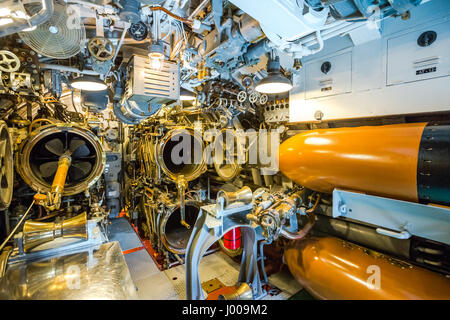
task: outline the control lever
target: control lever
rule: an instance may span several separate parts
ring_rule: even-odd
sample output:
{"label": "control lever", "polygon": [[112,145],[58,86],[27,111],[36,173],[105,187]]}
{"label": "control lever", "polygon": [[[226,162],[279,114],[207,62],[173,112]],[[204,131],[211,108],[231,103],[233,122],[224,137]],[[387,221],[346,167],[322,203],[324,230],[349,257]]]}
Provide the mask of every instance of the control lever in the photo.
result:
{"label": "control lever", "polygon": [[62,195],[63,193],[69,168],[71,164],[71,153],[72,152],[68,151],[59,158],[57,170],[55,174],[51,189],[47,196],[43,194],[38,193],[36,196],[37,204],[44,206],[48,211],[57,210],[60,208]]}
{"label": "control lever", "polygon": [[185,227],[189,230],[191,226],[185,221],[185,190],[187,187],[187,181],[185,180],[183,175],[182,175],[178,177],[177,182],[177,188],[179,192],[180,202],[180,223]]}
{"label": "control lever", "polygon": [[379,235],[380,234],[394,238],[399,239],[408,239],[412,236],[411,235],[408,231],[404,231],[398,232],[389,230],[382,228],[377,228],[376,231]]}

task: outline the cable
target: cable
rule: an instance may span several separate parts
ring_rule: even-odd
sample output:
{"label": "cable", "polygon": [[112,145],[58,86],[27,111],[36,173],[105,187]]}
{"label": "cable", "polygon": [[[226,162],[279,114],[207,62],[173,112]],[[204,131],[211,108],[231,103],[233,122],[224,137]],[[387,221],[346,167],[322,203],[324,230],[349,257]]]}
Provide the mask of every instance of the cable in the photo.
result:
{"label": "cable", "polygon": [[33,200],[31,204],[25,213],[12,231],[1,245],[0,248],[0,252],[6,244],[15,233],[19,227],[25,219],[30,211],[35,202],[35,200]]}
{"label": "cable", "polygon": [[306,213],[314,213],[319,203],[321,198],[320,193],[317,197],[316,201],[315,202],[315,203],[311,209],[306,210]]}
{"label": "cable", "polygon": [[165,36],[166,37],[164,37],[160,40],[163,41],[171,35],[173,31],[172,28],[172,20],[170,20],[169,23],[169,30]]}
{"label": "cable", "polygon": [[51,124],[55,123],[51,120],[49,119],[39,118],[34,120],[30,123],[29,128],[29,132],[27,133],[31,134],[33,127],[34,124],[43,122],[47,122]]}
{"label": "cable", "polygon": [[74,101],[74,90],[72,90],[71,93],[71,99],[73,107],[76,113],[79,113],[76,107],[76,105]]}

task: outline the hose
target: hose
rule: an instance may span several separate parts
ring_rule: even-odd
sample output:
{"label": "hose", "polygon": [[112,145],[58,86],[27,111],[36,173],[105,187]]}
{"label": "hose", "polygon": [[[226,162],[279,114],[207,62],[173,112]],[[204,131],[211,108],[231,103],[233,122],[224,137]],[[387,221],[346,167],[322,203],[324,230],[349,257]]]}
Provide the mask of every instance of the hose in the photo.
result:
{"label": "hose", "polygon": [[43,122],[47,122],[51,124],[52,124],[55,122],[49,119],[39,118],[41,119],[36,119],[31,122],[29,126],[29,133],[30,135],[33,130],[32,129],[34,124]]}
{"label": "hose", "polygon": [[308,221],[303,228],[296,233],[294,233],[281,229],[280,234],[281,235],[286,238],[290,240],[299,240],[303,238],[307,235],[314,225],[315,223],[315,215],[314,213],[320,201],[320,195],[318,195],[316,201],[314,205],[311,209],[306,210],[307,218],[308,216]]}

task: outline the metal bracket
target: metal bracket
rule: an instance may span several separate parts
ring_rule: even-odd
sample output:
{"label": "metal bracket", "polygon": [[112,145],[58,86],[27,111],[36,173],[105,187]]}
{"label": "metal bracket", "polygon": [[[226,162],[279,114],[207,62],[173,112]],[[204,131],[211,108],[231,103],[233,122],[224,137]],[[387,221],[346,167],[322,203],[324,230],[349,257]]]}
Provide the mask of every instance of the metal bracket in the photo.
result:
{"label": "metal bracket", "polygon": [[412,235],[436,241],[450,245],[450,209],[440,206],[426,205],[410,202],[380,197],[335,189],[333,192],[333,218],[343,217],[368,223],[379,227],[377,230],[378,233],[400,239],[407,239]]}
{"label": "metal bracket", "polygon": [[[107,239],[101,230],[97,222],[98,221],[89,220],[87,226],[88,236],[87,240],[83,239],[69,244],[43,250],[27,253],[23,253],[22,235],[21,233],[14,238],[18,248],[14,250],[8,261],[8,265],[14,265],[20,263],[26,263],[44,258],[60,256],[60,255],[74,253],[85,250],[88,248],[92,248],[93,250],[98,246],[107,241]],[[67,240],[64,238],[60,238],[48,243],[50,245],[56,241],[62,241]]]}
{"label": "metal bracket", "polygon": [[263,239],[250,224],[246,217],[247,213],[251,212],[253,206],[242,204],[239,206],[234,206],[231,209],[225,208],[220,213],[216,212],[216,205],[202,206],[191,234],[187,248],[185,257],[186,265],[186,298],[189,300],[201,300],[205,299],[201,285],[199,273],[199,268],[200,260],[207,250],[227,232],[234,228],[239,227],[241,228],[244,246],[242,256],[241,266],[238,281],[240,283],[246,282],[251,286],[253,299],[260,299],[267,294],[262,287],[258,269],[257,256],[257,240]]}

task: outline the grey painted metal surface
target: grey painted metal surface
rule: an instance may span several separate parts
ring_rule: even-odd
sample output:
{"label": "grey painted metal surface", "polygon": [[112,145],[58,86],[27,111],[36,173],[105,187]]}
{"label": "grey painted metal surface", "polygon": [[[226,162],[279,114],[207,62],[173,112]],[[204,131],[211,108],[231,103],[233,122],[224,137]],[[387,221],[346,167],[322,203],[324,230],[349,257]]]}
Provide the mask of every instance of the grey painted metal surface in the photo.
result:
{"label": "grey painted metal surface", "polygon": [[201,300],[205,299],[201,285],[199,273],[199,267],[200,261],[207,250],[227,232],[236,227],[241,227],[242,236],[244,245],[238,281],[240,283],[246,282],[250,285],[253,291],[253,299],[260,299],[266,295],[262,287],[258,269],[257,256],[257,245],[258,235],[254,228],[252,228],[246,218],[246,214],[252,210],[252,204],[246,205],[239,203],[234,203],[231,208],[220,210],[220,207],[214,204],[201,207],[201,209],[189,240],[186,253],[186,298],[189,300]]}
{"label": "grey painted metal surface", "polygon": [[398,239],[376,233],[376,228],[340,219],[333,219],[327,216],[321,215],[317,215],[314,231],[317,231],[322,234],[330,234],[364,246],[370,248],[377,250],[381,252],[386,252],[391,254],[409,259],[410,255],[410,249],[411,243],[410,239]]}
{"label": "grey painted metal surface", "polygon": [[108,235],[110,241],[118,241],[120,244],[120,246],[123,251],[141,247],[142,245],[137,235],[126,218],[121,218],[117,219],[112,219],[111,224],[108,229]]}
{"label": "grey painted metal surface", "polygon": [[335,189],[333,192],[333,217],[344,217],[378,226],[377,231],[378,233],[400,239],[407,239],[412,235],[448,244],[450,244],[450,209],[430,205],[426,205],[357,193]]}

